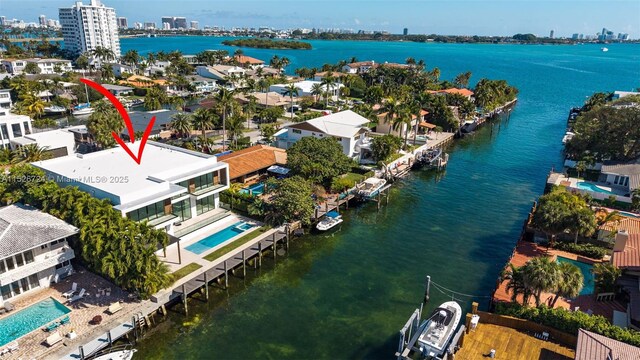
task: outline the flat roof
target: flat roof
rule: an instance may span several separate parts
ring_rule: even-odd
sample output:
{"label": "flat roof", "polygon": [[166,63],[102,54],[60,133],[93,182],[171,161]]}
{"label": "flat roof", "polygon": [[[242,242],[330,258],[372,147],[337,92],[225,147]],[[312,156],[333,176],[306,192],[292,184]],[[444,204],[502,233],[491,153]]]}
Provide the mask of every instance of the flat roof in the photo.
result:
{"label": "flat roof", "polygon": [[[219,162],[215,156],[205,154],[155,142],[149,141],[145,146],[141,164],[137,164],[121,146],[84,155],[80,154],[31,163],[35,166],[44,170],[60,184],[76,186],[98,198],[107,198],[122,211],[134,207],[139,207],[177,194],[187,189],[171,184],[213,171],[227,167],[227,163]],[[133,144],[128,144],[133,153],[137,155],[140,140]]]}

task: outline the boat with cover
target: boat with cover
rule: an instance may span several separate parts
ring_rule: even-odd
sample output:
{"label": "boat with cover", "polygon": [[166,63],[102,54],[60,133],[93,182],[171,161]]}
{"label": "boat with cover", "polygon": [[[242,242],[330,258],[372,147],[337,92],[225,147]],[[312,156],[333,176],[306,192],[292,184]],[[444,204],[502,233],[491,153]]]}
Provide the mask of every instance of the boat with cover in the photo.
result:
{"label": "boat with cover", "polygon": [[422,325],[423,330],[418,339],[417,343],[423,356],[430,358],[439,358],[444,354],[451,339],[455,333],[462,315],[462,310],[459,304],[454,301],[449,301],[442,304],[434,310],[431,316]]}
{"label": "boat with cover", "polygon": [[343,222],[342,216],[339,213],[335,211],[330,211],[325,215],[324,219],[319,222],[316,226],[316,228],[320,231],[326,231],[334,227]]}
{"label": "boat with cover", "polygon": [[363,197],[370,198],[376,196],[384,185],[388,182],[384,179],[381,179],[376,177],[372,177],[365,180],[358,188],[358,194]]}

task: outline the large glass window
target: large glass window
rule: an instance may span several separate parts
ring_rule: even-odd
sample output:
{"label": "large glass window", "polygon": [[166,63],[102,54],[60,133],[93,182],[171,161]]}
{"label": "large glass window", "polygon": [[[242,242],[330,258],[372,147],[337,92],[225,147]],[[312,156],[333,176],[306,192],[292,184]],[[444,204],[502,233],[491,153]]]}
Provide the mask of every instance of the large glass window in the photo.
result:
{"label": "large glass window", "polygon": [[29,264],[30,263],[34,261],[34,258],[32,250],[29,250],[23,253],[25,261],[25,263]]}
{"label": "large glass window", "polygon": [[29,290],[30,288],[28,280],[28,278],[24,277],[26,278],[22,278],[20,281],[23,293]]}
{"label": "large glass window", "polygon": [[158,202],[130,212],[127,215],[129,218],[135,221],[152,220],[159,218],[165,215],[164,212],[164,201]]}
{"label": "large glass window", "polygon": [[191,200],[187,199],[173,204],[173,208],[172,213],[176,216],[182,220],[190,219],[191,217],[191,208],[190,201]]}
{"label": "large glass window", "polygon": [[20,125],[21,124],[12,124],[11,126],[14,138],[15,137],[21,137],[22,135],[22,131]]}
{"label": "large glass window", "polygon": [[0,274],[1,274],[5,272],[6,272],[6,268],[4,262],[4,260],[0,260]]}
{"label": "large glass window", "polygon": [[8,139],[9,137],[8,129],[6,124],[2,124],[1,126],[0,124],[0,130],[2,135],[2,139]]}
{"label": "large glass window", "polygon": [[195,190],[198,191],[213,186],[213,173],[208,173],[194,178],[195,186]]}
{"label": "large glass window", "polygon": [[25,121],[23,124],[24,128],[25,134],[29,134],[31,133],[29,129],[29,125],[28,122]]}
{"label": "large glass window", "polygon": [[215,209],[215,198],[214,194],[209,196],[205,197],[196,201],[196,206],[197,214],[200,215],[211,210]]}
{"label": "large glass window", "polygon": [[28,280],[30,284],[30,288],[32,289],[38,287],[39,287],[39,281],[38,276],[37,274],[33,274],[28,277]]}
{"label": "large glass window", "polygon": [[17,267],[20,267],[24,265],[24,261],[22,255],[23,254],[17,254],[15,257]]}
{"label": "large glass window", "polygon": [[16,281],[11,284],[11,287],[13,291],[14,295],[18,295],[22,293],[21,288],[20,290],[20,285],[18,281]]}
{"label": "large glass window", "polygon": [[12,256],[10,257],[5,260],[6,261],[7,269],[9,270],[13,270],[15,267]]}
{"label": "large glass window", "polygon": [[5,285],[0,288],[0,291],[4,300],[9,299],[13,296],[12,295],[11,289],[9,284]]}

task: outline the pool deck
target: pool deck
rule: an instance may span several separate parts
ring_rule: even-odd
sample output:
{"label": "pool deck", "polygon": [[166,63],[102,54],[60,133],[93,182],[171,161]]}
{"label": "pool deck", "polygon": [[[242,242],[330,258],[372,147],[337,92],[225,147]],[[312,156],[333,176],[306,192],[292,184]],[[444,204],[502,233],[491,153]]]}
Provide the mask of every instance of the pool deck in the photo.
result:
{"label": "pool deck", "polygon": [[[581,295],[574,299],[567,299],[560,297],[556,303],[556,307],[561,307],[572,310],[578,309],[584,312],[591,310],[593,314],[601,315],[612,321],[613,317],[613,310],[626,312],[626,306],[617,300],[611,301],[596,301],[595,293],[588,295]],[[519,241],[512,257],[510,263],[518,267],[523,265],[532,258],[542,256],[561,256],[573,260],[589,263],[595,263],[600,261],[570,253],[553,249],[549,250],[545,247],[526,241]],[[500,283],[494,294],[494,301],[503,302],[511,302],[511,294],[506,291],[507,280]],[[549,293],[543,293],[540,299],[544,302],[550,302],[555,296],[555,294]],[[535,305],[535,301],[532,296],[530,300],[530,305]],[[518,296],[517,301],[522,304],[522,296]]]}

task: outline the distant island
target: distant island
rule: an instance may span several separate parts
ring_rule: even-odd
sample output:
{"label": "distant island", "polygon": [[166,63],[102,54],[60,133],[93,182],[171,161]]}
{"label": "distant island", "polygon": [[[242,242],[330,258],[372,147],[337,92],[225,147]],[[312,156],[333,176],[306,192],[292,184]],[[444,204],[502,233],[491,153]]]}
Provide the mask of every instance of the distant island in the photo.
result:
{"label": "distant island", "polygon": [[249,38],[247,39],[226,40],[221,43],[229,46],[248,47],[252,48],[271,49],[278,49],[282,50],[286,49],[301,50],[309,50],[313,48],[310,43],[303,42],[299,41],[292,41],[276,40],[260,38]]}

